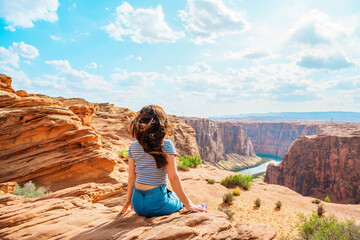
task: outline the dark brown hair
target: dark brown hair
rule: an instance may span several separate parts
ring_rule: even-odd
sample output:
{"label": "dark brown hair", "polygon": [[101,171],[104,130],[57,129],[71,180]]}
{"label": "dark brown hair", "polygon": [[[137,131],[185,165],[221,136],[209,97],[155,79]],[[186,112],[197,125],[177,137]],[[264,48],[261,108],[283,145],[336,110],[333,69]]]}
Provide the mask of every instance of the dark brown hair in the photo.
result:
{"label": "dark brown hair", "polygon": [[135,137],[143,148],[146,153],[148,153],[154,157],[158,168],[166,167],[167,163],[166,156],[167,155],[163,148],[164,146],[163,141],[170,128],[170,124],[166,114],[162,108],[158,106],[154,105],[149,105],[144,107],[137,113],[135,117],[132,121],[130,127],[130,131],[133,137]]}

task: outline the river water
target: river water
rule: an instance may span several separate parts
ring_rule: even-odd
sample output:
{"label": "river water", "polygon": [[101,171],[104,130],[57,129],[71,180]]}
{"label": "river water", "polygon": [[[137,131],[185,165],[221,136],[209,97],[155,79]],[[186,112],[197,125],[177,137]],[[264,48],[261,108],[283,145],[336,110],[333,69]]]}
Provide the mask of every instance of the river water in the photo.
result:
{"label": "river water", "polygon": [[268,156],[262,156],[258,154],[258,156],[265,158],[271,159],[270,160],[270,161],[255,167],[241,170],[237,172],[239,172],[245,174],[251,175],[263,172],[266,172],[267,167],[270,163],[274,163],[275,165],[279,164],[282,160],[282,159],[278,157]]}

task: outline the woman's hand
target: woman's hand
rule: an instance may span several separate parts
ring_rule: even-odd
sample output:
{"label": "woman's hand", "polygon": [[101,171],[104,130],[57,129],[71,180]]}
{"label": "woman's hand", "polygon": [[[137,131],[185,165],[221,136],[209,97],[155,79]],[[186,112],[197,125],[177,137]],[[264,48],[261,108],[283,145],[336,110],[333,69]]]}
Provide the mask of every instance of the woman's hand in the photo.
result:
{"label": "woman's hand", "polygon": [[127,210],[129,206],[131,206],[131,210],[133,210],[132,202],[131,201],[127,201],[120,212],[120,214],[124,214]]}
{"label": "woman's hand", "polygon": [[194,205],[194,204],[190,202],[187,206],[185,206],[186,209],[192,212],[207,212],[207,210],[202,204],[196,205]]}

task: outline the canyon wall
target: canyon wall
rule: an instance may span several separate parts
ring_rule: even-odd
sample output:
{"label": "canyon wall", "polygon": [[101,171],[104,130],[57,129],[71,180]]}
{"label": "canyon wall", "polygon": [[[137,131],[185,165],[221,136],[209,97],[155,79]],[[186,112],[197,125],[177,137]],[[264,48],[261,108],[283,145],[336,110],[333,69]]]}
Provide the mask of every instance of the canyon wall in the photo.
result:
{"label": "canyon wall", "polygon": [[296,138],[302,136],[311,135],[315,135],[321,133],[321,128],[317,125],[310,122],[298,122],[294,121],[292,122],[235,122],[235,124],[240,125],[243,129],[246,134],[250,137],[256,153],[261,154],[283,157],[288,151],[291,145]]}
{"label": "canyon wall", "polygon": [[196,140],[199,150],[200,155],[205,162],[223,169],[232,170],[234,171],[252,166],[258,164],[261,160],[261,158],[257,157],[253,148],[251,140],[243,131],[242,127],[228,122],[217,122],[203,118],[196,118],[180,117],[184,122],[194,128],[196,133]]}
{"label": "canyon wall", "polygon": [[281,163],[276,166],[270,164],[267,169],[265,179],[267,183],[283,185],[292,189],[306,196],[311,196],[319,198],[323,200],[328,195],[333,202],[359,204],[360,202],[360,123],[356,130],[350,131],[345,130],[332,134],[299,137],[293,144]]}

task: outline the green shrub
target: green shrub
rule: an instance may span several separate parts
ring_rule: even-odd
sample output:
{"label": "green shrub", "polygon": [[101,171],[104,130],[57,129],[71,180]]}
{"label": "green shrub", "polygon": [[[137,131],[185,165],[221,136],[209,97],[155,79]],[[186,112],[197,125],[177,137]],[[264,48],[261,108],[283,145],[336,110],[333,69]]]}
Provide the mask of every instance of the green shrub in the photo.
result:
{"label": "green shrub", "polygon": [[189,166],[186,165],[182,163],[178,163],[177,166],[178,169],[184,171],[189,171],[190,170]]}
{"label": "green shrub", "polygon": [[251,183],[253,180],[251,175],[237,174],[233,175],[232,175],[225,177],[227,178],[222,179],[220,183],[224,186],[228,188],[232,188],[233,187],[238,186],[246,190],[249,190],[251,186]]}
{"label": "green shrub", "polygon": [[320,204],[321,202],[322,201],[318,199],[314,199],[313,201],[312,199],[312,203],[316,204]]}
{"label": "green shrub", "polygon": [[299,215],[300,221],[297,225],[299,230],[301,239],[313,239],[322,240],[355,239],[360,239],[360,225],[356,225],[355,220],[351,220],[347,219],[340,221],[333,215],[326,217],[320,218],[313,210],[313,214],[308,218],[303,215]]}
{"label": "green shrub", "polygon": [[228,208],[219,208],[219,210],[223,212],[228,216],[231,221],[232,219],[235,214],[235,212],[234,212]]}
{"label": "green shrub", "polygon": [[207,179],[206,181],[210,184],[214,184],[215,182],[215,180],[213,179]]}
{"label": "green shrub", "polygon": [[255,207],[259,208],[261,205],[261,200],[258,198],[254,201]]}
{"label": "green shrub", "polygon": [[241,194],[240,188],[236,187],[238,188],[233,189],[232,194],[235,196],[240,196]]}
{"label": "green shrub", "polygon": [[327,196],[324,201],[328,203],[332,202],[331,201],[329,197],[330,196]]}
{"label": "green shrub", "polygon": [[202,162],[201,157],[197,156],[198,155],[194,155],[192,156],[188,156],[182,157],[184,156],[179,157],[177,165],[178,169],[188,171],[190,167],[192,168],[196,168],[197,166],[202,164]]}
{"label": "green shrub", "polygon": [[224,203],[229,205],[232,204],[233,200],[233,196],[231,192],[224,194],[223,197],[223,201]]}
{"label": "green shrub", "polygon": [[276,202],[275,205],[275,209],[280,210],[282,206],[282,202],[280,200]]}
{"label": "green shrub", "polygon": [[320,218],[325,212],[325,210],[322,204],[320,204],[317,209],[317,213]]}
{"label": "green shrub", "polygon": [[49,187],[44,186],[36,187],[36,186],[31,180],[23,185],[23,187],[17,184],[16,186],[13,194],[16,195],[23,196],[26,198],[38,198],[46,195],[52,192],[49,191]]}
{"label": "green shrub", "polygon": [[121,149],[117,151],[117,154],[124,157],[128,157],[128,151],[125,149]]}
{"label": "green shrub", "polygon": [[118,121],[113,121],[112,124],[116,124],[120,122]]}

